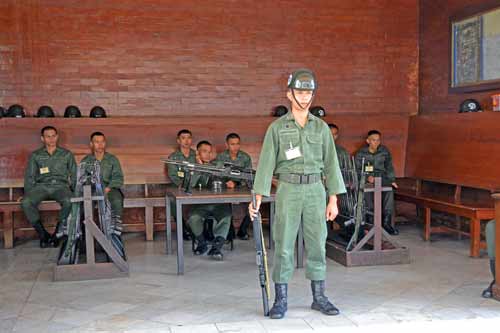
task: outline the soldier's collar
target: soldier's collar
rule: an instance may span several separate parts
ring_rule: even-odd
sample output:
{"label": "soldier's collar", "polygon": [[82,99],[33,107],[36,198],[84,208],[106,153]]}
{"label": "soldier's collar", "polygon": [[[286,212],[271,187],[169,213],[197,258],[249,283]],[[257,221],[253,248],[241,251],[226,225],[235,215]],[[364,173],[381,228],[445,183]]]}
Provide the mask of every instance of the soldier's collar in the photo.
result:
{"label": "soldier's collar", "polygon": [[[286,119],[290,121],[295,121],[295,119],[293,115],[292,111],[289,111],[286,115]],[[311,121],[315,119],[315,118],[309,111],[307,117],[308,121]]]}

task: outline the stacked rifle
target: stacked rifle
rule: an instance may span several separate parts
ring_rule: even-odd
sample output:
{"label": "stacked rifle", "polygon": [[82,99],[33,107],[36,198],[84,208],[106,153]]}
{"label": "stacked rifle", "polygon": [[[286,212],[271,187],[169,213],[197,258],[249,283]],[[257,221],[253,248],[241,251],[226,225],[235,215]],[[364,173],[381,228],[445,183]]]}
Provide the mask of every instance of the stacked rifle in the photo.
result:
{"label": "stacked rifle", "polygon": [[77,172],[77,181],[74,193],[74,197],[71,199],[72,203],[71,211],[66,220],[59,224],[56,237],[64,239],[60,252],[58,262],[59,265],[79,264],[80,250],[84,244],[83,237],[82,219],[83,187],[86,185],[90,185],[94,194],[92,199],[97,201],[97,208],[99,220],[99,228],[108,240],[110,240],[113,246],[122,257],[125,258],[125,252],[123,243],[121,239],[122,222],[120,217],[112,215],[110,203],[105,196],[100,169],[100,162],[96,160],[95,162],[80,163]]}

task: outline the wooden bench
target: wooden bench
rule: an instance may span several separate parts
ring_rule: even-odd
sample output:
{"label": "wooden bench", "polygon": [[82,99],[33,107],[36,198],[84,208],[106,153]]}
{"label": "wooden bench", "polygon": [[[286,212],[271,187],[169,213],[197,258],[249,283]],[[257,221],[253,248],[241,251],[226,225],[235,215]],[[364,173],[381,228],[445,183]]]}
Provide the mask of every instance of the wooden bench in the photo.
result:
{"label": "wooden bench", "polygon": [[[498,166],[500,162],[500,133],[498,129],[498,114],[485,112],[481,114],[453,114],[411,117],[409,127],[405,169],[405,175],[414,181],[414,185],[409,188],[402,186],[395,193],[396,200],[412,203],[424,209],[424,239],[428,241],[433,232],[452,232],[470,237],[470,256],[478,257],[485,244],[481,240],[481,221],[494,218],[494,205],[490,194],[500,187],[500,177],[498,177]],[[470,220],[469,232],[446,226],[431,226],[431,211],[445,212],[456,216],[458,223],[461,216]]]}
{"label": "wooden bench", "polygon": [[[394,199],[414,204],[424,209],[424,240],[429,241],[432,233],[454,233],[470,237],[470,257],[479,257],[481,249],[486,249],[486,243],[481,240],[481,221],[494,219],[494,210],[493,203],[489,201],[473,201],[463,202],[460,196],[461,186],[456,185],[456,193],[453,197],[440,194],[430,193],[424,193],[420,190],[413,191],[406,189],[396,190]],[[460,217],[464,217],[470,220],[470,228],[469,232],[461,230],[461,224],[459,219],[456,228],[442,225],[434,227],[431,223],[431,217],[432,211],[436,211],[445,212]],[[416,181],[421,184],[421,179]],[[421,186],[416,187],[421,188]]]}

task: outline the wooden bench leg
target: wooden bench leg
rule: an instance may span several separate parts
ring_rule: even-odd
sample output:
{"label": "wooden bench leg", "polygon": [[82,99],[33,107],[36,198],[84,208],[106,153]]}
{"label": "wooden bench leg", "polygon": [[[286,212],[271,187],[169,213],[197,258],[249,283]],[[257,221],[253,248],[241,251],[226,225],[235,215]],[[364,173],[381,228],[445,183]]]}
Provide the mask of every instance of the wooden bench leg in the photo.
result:
{"label": "wooden bench leg", "polygon": [[14,238],[14,229],[13,216],[13,212],[9,210],[5,211],[4,210],[3,219],[3,232],[4,244],[4,248],[9,249],[13,248]]}
{"label": "wooden bench leg", "polygon": [[475,258],[479,257],[480,251],[480,220],[478,219],[471,219],[470,232],[470,256]]}
{"label": "wooden bench leg", "polygon": [[429,241],[430,240],[431,232],[431,209],[427,207],[424,207],[424,239],[425,241]]}
{"label": "wooden bench leg", "polygon": [[153,210],[153,206],[151,205],[146,204],[145,211],[145,218],[146,236],[146,240],[148,241],[152,241],[154,237],[154,221]]}

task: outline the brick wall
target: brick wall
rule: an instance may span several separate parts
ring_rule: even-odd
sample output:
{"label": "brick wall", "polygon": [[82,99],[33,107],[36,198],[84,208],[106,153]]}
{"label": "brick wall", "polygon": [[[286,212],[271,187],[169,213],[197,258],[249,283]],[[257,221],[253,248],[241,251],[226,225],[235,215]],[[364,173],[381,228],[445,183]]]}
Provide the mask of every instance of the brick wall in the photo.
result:
{"label": "brick wall", "polygon": [[265,1],[237,0],[184,1],[136,0],[83,1],[79,0],[34,0],[26,1],[2,0],[0,6],[0,105],[22,103],[32,115],[41,104],[51,104],[60,116],[67,104],[77,104],[86,115],[93,105],[102,105],[114,116],[144,115],[149,116],[178,115],[218,115],[241,114],[252,116],[269,114],[273,106],[286,102],[284,95],[287,74],[291,69],[306,66],[316,71],[320,87],[317,102],[333,113],[370,113],[415,114],[418,102],[418,0],[314,0]]}
{"label": "brick wall", "polygon": [[496,5],[500,6],[499,0],[422,0],[420,4],[421,19],[420,28],[420,113],[424,114],[448,112],[458,112],[459,105],[465,98],[475,98],[482,104],[484,108],[491,110],[491,96],[495,91],[478,92],[470,93],[448,93],[449,79],[449,56],[450,38],[449,17],[468,9],[479,8],[483,6]]}

